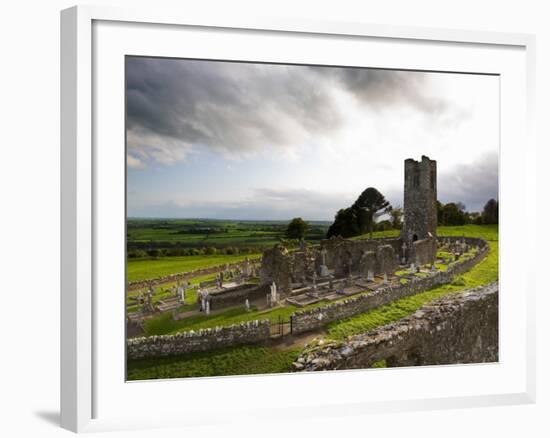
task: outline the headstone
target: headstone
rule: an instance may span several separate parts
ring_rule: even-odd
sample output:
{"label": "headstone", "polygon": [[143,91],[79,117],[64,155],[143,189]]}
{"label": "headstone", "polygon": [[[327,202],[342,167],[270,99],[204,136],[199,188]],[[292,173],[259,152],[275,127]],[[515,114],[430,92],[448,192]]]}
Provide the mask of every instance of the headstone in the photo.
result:
{"label": "headstone", "polygon": [[383,284],[388,284],[388,278],[387,273],[384,273],[383,278]]}
{"label": "headstone", "polygon": [[411,263],[410,268],[410,272],[413,274],[417,272],[416,269],[415,264],[413,263]]}
{"label": "headstone", "polygon": [[272,306],[271,299],[271,293],[270,293],[266,295],[266,301],[267,307],[271,307]]}
{"label": "headstone", "polygon": [[369,270],[367,274],[367,281],[372,282],[374,281],[374,272],[371,270]]}
{"label": "headstone", "polygon": [[323,278],[331,274],[330,273],[326,264],[326,256],[327,252],[326,248],[323,248],[320,253],[321,253],[321,259],[320,274]]}
{"label": "headstone", "polygon": [[271,297],[271,303],[273,304],[277,303],[278,299],[277,294],[277,287],[275,282],[272,282],[271,287],[270,285]]}
{"label": "headstone", "polygon": [[206,301],[206,308],[205,306],[206,312],[207,317],[210,313],[210,301]]}
{"label": "headstone", "polygon": [[245,308],[248,313],[250,310],[250,305],[248,297],[245,301]]}
{"label": "headstone", "polygon": [[434,264],[432,264],[431,267],[431,272],[434,273],[436,272],[436,268]]}
{"label": "headstone", "polygon": [[304,239],[302,237],[299,242],[300,251],[305,251],[306,249],[306,244]]}

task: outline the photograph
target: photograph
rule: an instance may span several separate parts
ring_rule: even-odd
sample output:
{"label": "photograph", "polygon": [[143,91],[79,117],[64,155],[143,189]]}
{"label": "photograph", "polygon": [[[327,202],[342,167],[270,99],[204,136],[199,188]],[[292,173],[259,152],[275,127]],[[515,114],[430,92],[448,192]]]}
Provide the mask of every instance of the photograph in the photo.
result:
{"label": "photograph", "polygon": [[352,370],[499,362],[499,211],[500,75],[484,73],[402,70],[381,67],[269,63],[246,60],[192,59],[125,55],[126,244],[126,290],[119,293],[125,304],[126,381]]}

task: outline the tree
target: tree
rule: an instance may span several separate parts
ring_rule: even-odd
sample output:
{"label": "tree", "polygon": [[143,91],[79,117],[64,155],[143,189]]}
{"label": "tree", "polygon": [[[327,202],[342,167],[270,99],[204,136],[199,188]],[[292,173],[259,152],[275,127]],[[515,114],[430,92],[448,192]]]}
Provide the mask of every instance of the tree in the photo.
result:
{"label": "tree", "polygon": [[303,219],[299,217],[291,220],[286,229],[285,236],[290,239],[300,239],[304,238],[307,231],[309,227],[308,223],[303,220]]}
{"label": "tree", "polygon": [[378,222],[375,225],[375,230],[378,231],[386,231],[390,230],[394,228],[391,220],[383,220]]}
{"label": "tree", "polygon": [[445,204],[442,209],[442,225],[449,225],[453,226],[460,225],[464,225],[466,222],[466,214],[464,210],[464,205],[460,203],[452,203]]}
{"label": "tree", "polygon": [[327,239],[334,236],[351,237],[360,234],[357,218],[355,212],[352,208],[346,208],[344,209],[340,209],[337,213],[334,221],[329,228],[327,232]]}
{"label": "tree", "polygon": [[359,230],[361,234],[368,230],[371,240],[372,238],[373,226],[375,219],[385,213],[389,213],[391,210],[391,205],[377,189],[372,187],[369,187],[362,192],[351,208],[357,212]]}
{"label": "tree", "polygon": [[438,225],[443,225],[443,204],[438,200],[436,201],[437,215],[437,219]]}
{"label": "tree", "polygon": [[485,204],[482,215],[482,220],[484,224],[498,224],[499,220],[499,203],[495,199],[491,199]]}
{"label": "tree", "polygon": [[391,222],[392,228],[397,229],[401,229],[402,225],[403,212],[402,208],[398,207],[397,208],[393,208],[390,213],[391,218]]}
{"label": "tree", "polygon": [[469,215],[469,222],[476,225],[481,225],[483,224],[483,220],[481,214],[478,212],[470,212]]}

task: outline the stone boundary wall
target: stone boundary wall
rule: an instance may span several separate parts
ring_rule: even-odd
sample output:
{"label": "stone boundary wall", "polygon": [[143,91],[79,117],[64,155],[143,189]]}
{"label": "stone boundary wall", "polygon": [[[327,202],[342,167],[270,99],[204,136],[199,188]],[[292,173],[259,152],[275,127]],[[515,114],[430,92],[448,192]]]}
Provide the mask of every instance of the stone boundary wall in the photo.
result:
{"label": "stone boundary wall", "polygon": [[[127,291],[132,291],[147,287],[150,285],[154,286],[166,283],[190,279],[199,276],[206,275],[218,272],[222,266],[225,270],[225,264],[206,268],[201,268],[190,271],[172,274],[147,280],[140,280],[127,283]],[[237,269],[245,266],[245,262],[244,260],[240,262],[228,263],[227,265],[227,269]],[[254,259],[249,259],[249,263],[257,263],[260,259],[252,258]]]}
{"label": "stone boundary wall", "polygon": [[218,327],[184,332],[173,335],[152,336],[127,339],[127,360],[162,357],[200,352],[241,345],[259,343],[270,338],[270,320],[255,320],[225,327]]}
{"label": "stone boundary wall", "polygon": [[395,286],[388,286],[380,288],[375,291],[333,303],[317,308],[300,311],[291,315],[292,333],[297,334],[318,329],[332,322],[345,319],[392,302],[421,292],[443,284],[450,283],[456,275],[460,275],[472,268],[487,255],[489,248],[488,243],[480,239],[464,238],[467,244],[480,246],[480,250],[471,258],[448,265],[447,271],[441,271],[424,278],[415,278],[406,283]]}
{"label": "stone boundary wall", "polygon": [[367,368],[377,361],[385,360],[388,367],[494,362],[498,362],[498,283],[493,283],[488,285],[468,290],[446,297],[424,306],[413,314],[396,322],[359,335],[352,336],[343,341],[334,341],[313,347],[303,353],[293,364],[292,369],[296,371],[313,371]]}

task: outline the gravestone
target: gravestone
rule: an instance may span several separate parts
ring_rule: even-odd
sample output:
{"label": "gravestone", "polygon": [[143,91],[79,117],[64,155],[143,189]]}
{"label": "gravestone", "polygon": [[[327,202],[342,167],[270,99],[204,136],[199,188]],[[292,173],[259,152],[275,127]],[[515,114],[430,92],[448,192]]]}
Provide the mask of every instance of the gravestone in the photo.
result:
{"label": "gravestone", "polygon": [[371,270],[369,270],[367,274],[367,281],[372,282],[374,281],[374,272]]}

